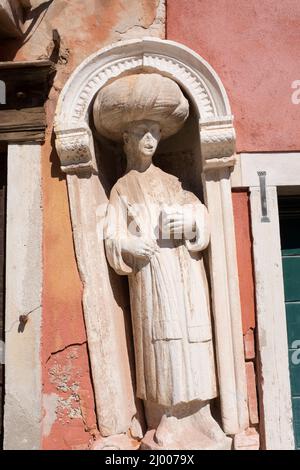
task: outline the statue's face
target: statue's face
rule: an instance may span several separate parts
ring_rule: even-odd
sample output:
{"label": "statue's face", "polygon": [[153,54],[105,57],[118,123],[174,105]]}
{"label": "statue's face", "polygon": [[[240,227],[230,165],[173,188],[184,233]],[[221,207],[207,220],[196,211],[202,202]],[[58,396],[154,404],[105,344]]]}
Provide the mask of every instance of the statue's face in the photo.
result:
{"label": "statue's face", "polygon": [[148,120],[143,120],[132,123],[128,131],[124,132],[124,140],[126,153],[130,153],[134,155],[138,155],[145,158],[152,158],[157,148],[161,135],[160,125],[156,122]]}

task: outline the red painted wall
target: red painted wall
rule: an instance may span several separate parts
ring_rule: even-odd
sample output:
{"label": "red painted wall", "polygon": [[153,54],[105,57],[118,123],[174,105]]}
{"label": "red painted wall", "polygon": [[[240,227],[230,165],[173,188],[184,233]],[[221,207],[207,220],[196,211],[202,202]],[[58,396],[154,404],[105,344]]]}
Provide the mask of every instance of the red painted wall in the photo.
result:
{"label": "red painted wall", "polygon": [[244,342],[244,349],[248,397],[248,406],[250,427],[258,428],[259,420],[256,384],[257,380],[255,368],[255,294],[253,270],[252,247],[251,224],[250,220],[249,197],[248,191],[235,191],[232,195],[233,208],[235,223],[235,229],[238,269],[241,305]]}
{"label": "red painted wall", "polygon": [[192,48],[207,60],[219,75],[227,91],[235,119],[235,125],[237,132],[237,150],[250,152],[300,150],[300,134],[299,130],[300,114],[300,105],[292,104],[292,82],[300,78],[300,4],[299,0],[167,0],[167,38],[181,42]]}
{"label": "red painted wall", "polygon": [[237,192],[233,192],[232,196],[235,225],[235,230],[237,253],[238,270],[239,278],[243,326],[243,333],[245,334],[251,329],[255,329],[255,305],[254,282],[253,268],[252,251],[252,241],[250,221],[249,200],[249,196],[247,191],[241,191]]}

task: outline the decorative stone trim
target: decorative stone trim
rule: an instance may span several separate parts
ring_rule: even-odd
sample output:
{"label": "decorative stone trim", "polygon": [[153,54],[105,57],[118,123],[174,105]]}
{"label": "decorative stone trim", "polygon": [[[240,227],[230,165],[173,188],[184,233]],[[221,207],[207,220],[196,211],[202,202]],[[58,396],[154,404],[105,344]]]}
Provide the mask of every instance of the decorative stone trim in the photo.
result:
{"label": "decorative stone trim", "polygon": [[234,152],[235,148],[235,133],[234,128],[230,125],[225,125],[219,124],[219,126],[214,124],[210,126],[204,126],[200,124],[200,129],[201,146],[202,154],[208,164],[208,160],[213,159],[220,159],[220,155],[222,155],[222,159],[227,157],[231,157]]}
{"label": "decorative stone trim", "polygon": [[242,153],[238,155],[238,164],[234,169],[232,176],[232,187],[237,188],[256,186],[259,185],[258,176],[258,171],[266,171],[266,184],[272,186],[280,187],[281,186],[300,186],[300,152],[274,152],[272,153]]}
{"label": "decorative stone trim", "polygon": [[56,146],[61,162],[61,167],[62,171],[72,174],[75,173],[97,173],[97,167],[95,159],[94,144],[92,134],[88,126],[84,125],[84,127],[67,130],[57,132]]}
{"label": "decorative stone trim", "polygon": [[[183,45],[170,41],[166,41],[154,38],[144,38],[137,40],[122,41],[110,46],[91,56],[78,67],[67,82],[59,98],[55,120],[55,131],[58,136],[58,151],[62,156],[62,171],[72,173],[88,168],[92,171],[96,171],[94,151],[90,151],[89,116],[89,110],[92,102],[98,90],[111,81],[122,75],[142,70],[151,72],[155,71],[170,77],[179,83],[188,94],[196,106],[199,116],[199,121],[201,132],[201,147],[203,158],[207,159],[233,155],[235,144],[235,133],[232,123],[232,117],[226,93],[220,80],[212,68],[198,55]],[[77,148],[70,152],[63,150],[62,142],[68,141],[72,132],[76,133]]]}
{"label": "decorative stone trim", "polygon": [[219,169],[221,168],[232,167],[234,166],[236,162],[236,158],[233,156],[229,156],[231,157],[214,158],[206,160],[204,164],[203,171],[207,172],[207,171]]}

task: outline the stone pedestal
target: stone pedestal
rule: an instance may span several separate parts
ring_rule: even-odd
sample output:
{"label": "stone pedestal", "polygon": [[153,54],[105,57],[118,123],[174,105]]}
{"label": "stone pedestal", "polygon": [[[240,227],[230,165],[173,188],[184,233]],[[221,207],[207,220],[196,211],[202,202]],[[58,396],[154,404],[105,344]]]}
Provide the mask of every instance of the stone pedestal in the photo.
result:
{"label": "stone pedestal", "polygon": [[200,441],[196,441],[193,435],[192,431],[186,434],[185,442],[180,442],[174,441],[166,446],[161,446],[156,442],[155,435],[155,430],[149,430],[146,434],[142,441],[141,448],[143,450],[158,450],[156,451],[165,450],[226,450],[231,450],[232,446],[232,439],[228,437],[224,437],[222,441],[217,442],[204,435]]}
{"label": "stone pedestal", "polygon": [[138,450],[140,446],[140,442],[134,439],[126,434],[116,434],[118,435],[113,435],[106,437],[99,436],[90,446],[90,450],[129,450],[131,451]]}

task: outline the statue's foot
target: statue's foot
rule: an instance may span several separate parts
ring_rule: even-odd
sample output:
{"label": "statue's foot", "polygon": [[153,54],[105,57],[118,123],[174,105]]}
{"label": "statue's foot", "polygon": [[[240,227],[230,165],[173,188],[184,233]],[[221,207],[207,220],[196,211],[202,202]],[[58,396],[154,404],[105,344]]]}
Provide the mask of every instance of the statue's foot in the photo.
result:
{"label": "statue's foot", "polygon": [[129,450],[133,451],[134,450],[138,450],[140,446],[140,441],[134,439],[126,434],[118,434],[105,437],[100,436],[90,444],[90,450]]}
{"label": "statue's foot", "polygon": [[222,441],[224,438],[232,440],[226,436],[218,423],[213,417],[210,410],[210,405],[208,404],[204,406],[197,412],[192,417],[195,422],[195,426],[201,429],[212,439],[218,441]]}
{"label": "statue's foot", "polygon": [[168,450],[175,449],[198,450],[227,450],[231,449],[232,439],[226,436],[218,424],[211,415],[209,405],[203,407],[191,415],[177,417],[164,414],[156,430],[151,430],[147,432],[142,441],[141,448],[151,450],[167,449]]}

